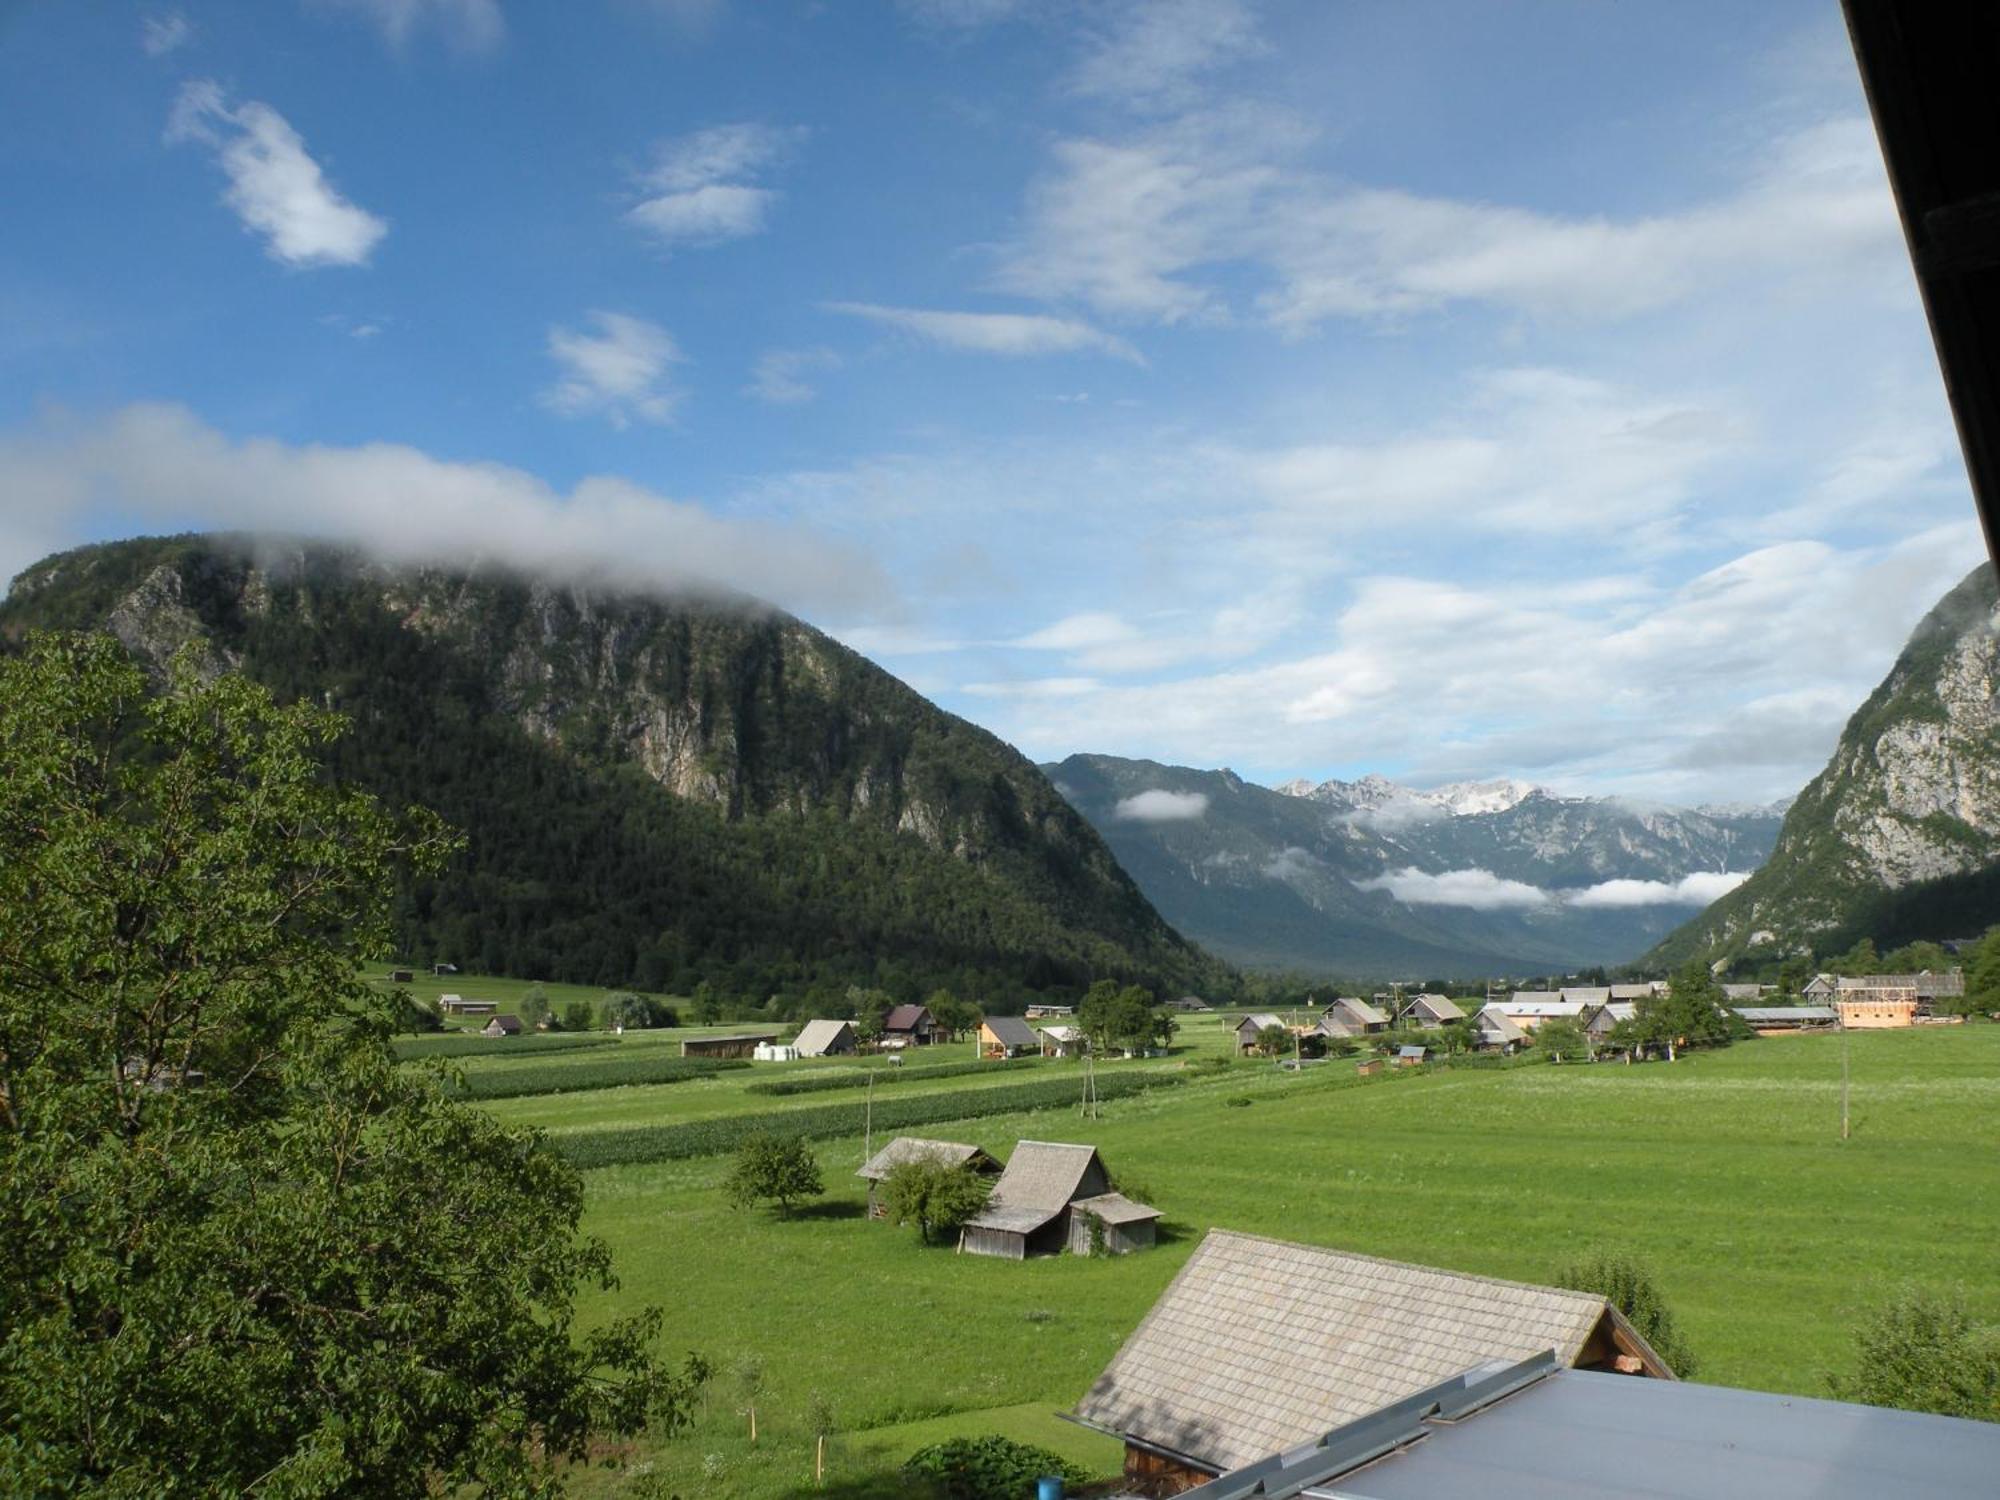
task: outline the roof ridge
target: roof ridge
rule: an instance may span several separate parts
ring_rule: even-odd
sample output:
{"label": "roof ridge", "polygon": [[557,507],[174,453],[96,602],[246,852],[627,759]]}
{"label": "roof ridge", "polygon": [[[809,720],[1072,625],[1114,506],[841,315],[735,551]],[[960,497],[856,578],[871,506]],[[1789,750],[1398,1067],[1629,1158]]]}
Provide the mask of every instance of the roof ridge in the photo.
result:
{"label": "roof ridge", "polygon": [[1551,1293],[1595,1302],[1602,1306],[1610,1306],[1609,1299],[1601,1295],[1542,1283],[1530,1283],[1478,1273],[1334,1248],[1295,1240],[1285,1240],[1238,1230],[1211,1228],[1204,1237],[1202,1244],[1217,1236],[1342,1257],[1372,1264],[1457,1277],[1512,1289]]}

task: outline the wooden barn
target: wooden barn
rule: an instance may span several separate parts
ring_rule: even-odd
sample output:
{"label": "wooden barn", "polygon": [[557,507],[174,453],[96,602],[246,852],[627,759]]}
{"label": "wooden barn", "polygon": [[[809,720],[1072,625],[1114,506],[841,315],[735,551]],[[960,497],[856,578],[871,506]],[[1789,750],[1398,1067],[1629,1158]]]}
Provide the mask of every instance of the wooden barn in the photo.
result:
{"label": "wooden barn", "polygon": [[1162,1216],[1158,1210],[1136,1202],[1115,1191],[1071,1202],[1069,1248],[1075,1255],[1120,1254],[1154,1247],[1157,1223]]}
{"label": "wooden barn", "polygon": [[1238,1022],[1234,1030],[1236,1044],[1239,1055],[1248,1055],[1255,1052],[1260,1031],[1273,1026],[1289,1029],[1282,1017],[1274,1013],[1262,1013],[1246,1016]]}
{"label": "wooden barn", "polygon": [[1279,1451],[1309,1444],[1332,1426],[1362,1417],[1487,1361],[1514,1361],[1549,1352],[1565,1367],[1673,1379],[1666,1366],[1626,1319],[1600,1295],[1504,1281],[1218,1230],[1209,1233],[1076,1408],[1076,1419],[1125,1443],[1127,1480],[1147,1493],[1171,1493]]}
{"label": "wooden barn", "polygon": [[1022,1140],[1018,1144],[996,1184],[985,1208],[963,1227],[959,1251],[1020,1260],[1032,1254],[1054,1254],[1072,1246],[1071,1208],[1080,1200],[1114,1197],[1109,1176],[1094,1146]]}
{"label": "wooden barn", "polygon": [[1085,1052],[1086,1038],[1080,1028],[1068,1025],[1056,1025],[1043,1028],[1040,1034],[1042,1038],[1042,1054],[1046,1057],[1080,1057]]}
{"label": "wooden barn", "polygon": [[1327,1036],[1351,1037],[1389,1029],[1390,1018],[1370,1004],[1356,997],[1339,997],[1324,1010],[1317,1029]]}
{"label": "wooden barn", "polygon": [[1421,1045],[1405,1045],[1399,1047],[1395,1059],[1395,1065],[1399,1068],[1410,1068],[1421,1067],[1426,1063],[1428,1055],[1427,1048]]}
{"label": "wooden barn", "polygon": [[936,1040],[939,1028],[927,1007],[919,1004],[902,1004],[892,1008],[885,1016],[882,1029],[884,1043],[898,1045],[927,1045]]}
{"label": "wooden barn", "polygon": [[856,1030],[851,1022],[843,1020],[814,1019],[806,1023],[792,1044],[797,1055],[801,1057],[815,1057],[853,1054],[859,1045]]}
{"label": "wooden barn", "polygon": [[681,1042],[681,1056],[717,1059],[751,1059],[759,1045],[777,1042],[777,1031],[759,1031],[686,1039]]}
{"label": "wooden barn", "polygon": [[911,1160],[935,1160],[951,1166],[966,1166],[982,1177],[997,1176],[1002,1170],[1000,1162],[978,1146],[921,1138],[897,1137],[870,1158],[855,1174],[868,1182],[868,1218],[881,1219],[887,1216],[886,1206],[880,1198],[882,1184],[896,1166]]}
{"label": "wooden barn", "polygon": [[1006,1016],[994,1016],[983,1019],[979,1029],[979,1048],[981,1057],[1003,1059],[1039,1053],[1042,1045],[1040,1034],[1022,1018]]}
{"label": "wooden barn", "polygon": [[1466,1019],[1466,1013],[1456,1002],[1441,994],[1426,992],[1415,996],[1407,1003],[1402,1024],[1427,1029],[1437,1029],[1446,1024]]}
{"label": "wooden barn", "polygon": [[519,1035],[523,1030],[523,1024],[517,1016],[509,1014],[495,1014],[488,1022],[480,1034],[493,1038]]}

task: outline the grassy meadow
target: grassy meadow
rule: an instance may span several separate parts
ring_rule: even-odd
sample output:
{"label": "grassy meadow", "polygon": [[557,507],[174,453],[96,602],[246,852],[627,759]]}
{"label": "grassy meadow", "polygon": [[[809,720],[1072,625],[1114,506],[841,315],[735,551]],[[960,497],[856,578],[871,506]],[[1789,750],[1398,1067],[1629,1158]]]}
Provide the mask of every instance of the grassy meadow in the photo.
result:
{"label": "grassy meadow", "polygon": [[[1117,1445],[1061,1420],[1211,1225],[1506,1277],[1545,1280],[1572,1251],[1602,1244],[1649,1261],[1712,1382],[1815,1395],[1848,1358],[1854,1323],[1901,1280],[1962,1289],[1981,1315],[2000,1320],[2000,1170],[1992,1123],[2000,1100],[2000,1027],[1970,1026],[1851,1036],[1853,1138],[1839,1140],[1840,1038],[1775,1037],[1667,1063],[1444,1071],[1354,1081],[1352,1064],[1333,1063],[1294,1075],[1255,1061],[1200,1068],[1187,1084],[1109,1103],[1095,1121],[1064,1110],[971,1119],[922,1132],[980,1144],[1004,1158],[1021,1137],[1094,1142],[1123,1188],[1166,1212],[1159,1249],[1113,1261],[1061,1257],[1015,1264],[919,1245],[914,1232],[865,1219],[860,1137],[818,1143],[827,1196],[791,1218],[732,1209],[723,1196],[724,1157],[613,1167],[588,1173],[587,1229],[612,1245],[623,1286],[592,1309],[654,1302],[668,1313],[664,1351],[700,1350],[722,1369],[693,1432],[576,1477],[581,1494],[632,1494],[647,1471],[674,1493],[758,1496],[895,1494],[894,1464],[927,1441],[996,1431],[1058,1449],[1097,1472],[1116,1471]],[[772,1097],[744,1092],[751,1082],[831,1062],[766,1065],[668,1085],[501,1099],[487,1106],[504,1120],[559,1131],[814,1105],[852,1092]],[[1189,1020],[1173,1059],[1099,1064],[1101,1070],[1171,1067],[1228,1051],[1224,1017]],[[816,1394],[835,1412],[827,1491],[814,1489],[807,1413]],[[738,1368],[761,1365],[758,1444],[749,1444]],[[905,1082],[897,1092],[979,1091],[999,1077]],[[684,1033],[627,1033],[617,1050],[675,1046]],[[1012,1076],[1075,1076],[1078,1064],[1050,1061]],[[606,1057],[595,1049],[540,1059],[548,1067]],[[457,1060],[467,1071],[524,1066],[515,1060]],[[957,1058],[968,1046],[913,1056],[911,1064]]]}

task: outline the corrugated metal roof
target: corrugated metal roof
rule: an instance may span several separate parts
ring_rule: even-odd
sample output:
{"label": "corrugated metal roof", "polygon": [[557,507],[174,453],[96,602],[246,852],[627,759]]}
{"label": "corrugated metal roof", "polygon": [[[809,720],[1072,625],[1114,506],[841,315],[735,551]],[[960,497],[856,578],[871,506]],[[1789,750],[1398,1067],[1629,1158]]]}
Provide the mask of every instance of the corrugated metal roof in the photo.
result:
{"label": "corrugated metal roof", "polygon": [[816,1019],[808,1022],[801,1030],[793,1044],[802,1056],[819,1056],[840,1041],[843,1033],[852,1034],[852,1024],[846,1021],[826,1019]]}
{"label": "corrugated metal roof", "polygon": [[969,1221],[969,1226],[1028,1232],[1058,1215],[1076,1195],[1089,1169],[1098,1158],[1094,1146],[1022,1140],[1017,1145],[981,1213]]}
{"label": "corrugated metal roof", "polygon": [[1039,1048],[1041,1035],[1022,1018],[1009,1016],[988,1016],[983,1023],[983,1028],[1000,1044],[1007,1047]]}
{"label": "corrugated metal roof", "polygon": [[1122,1224],[1161,1218],[1160,1210],[1138,1203],[1117,1192],[1110,1192],[1092,1197],[1074,1200],[1072,1206],[1075,1210],[1088,1213],[1110,1224]]}
{"label": "corrugated metal roof", "polygon": [[1596,1295],[1508,1282],[1222,1231],[1211,1232],[1076,1408],[1080,1419],[1219,1468],[1230,1468],[1304,1441],[1487,1360],[1523,1358],[1553,1347],[1564,1364],[1574,1359],[1608,1308]]}
{"label": "corrugated metal roof", "polygon": [[[1551,1496],[1647,1497],[1651,1500],[1875,1500],[1887,1494],[1963,1500],[1994,1495],[2000,1468],[2000,1424],[1745,1390],[1563,1369],[1452,1420],[1418,1419],[1404,1441],[1385,1453],[1357,1449],[1354,1459],[1303,1485],[1274,1484],[1255,1492],[1265,1496],[1339,1497],[1343,1500],[1544,1500]],[[1339,1454],[1341,1433],[1326,1434],[1328,1455]],[[1205,1490],[1230,1495],[1226,1477]]]}
{"label": "corrugated metal roof", "polygon": [[1792,1022],[1802,1024],[1809,1022],[1834,1022],[1838,1020],[1838,1012],[1834,1007],[1822,1006],[1760,1007],[1740,1006],[1731,1008],[1736,1015],[1752,1025],[1767,1022]]}
{"label": "corrugated metal roof", "polygon": [[857,1171],[856,1175],[872,1181],[883,1180],[895,1166],[914,1160],[937,1160],[949,1165],[976,1164],[983,1162],[997,1169],[998,1163],[980,1148],[974,1145],[921,1138],[897,1137],[879,1151]]}

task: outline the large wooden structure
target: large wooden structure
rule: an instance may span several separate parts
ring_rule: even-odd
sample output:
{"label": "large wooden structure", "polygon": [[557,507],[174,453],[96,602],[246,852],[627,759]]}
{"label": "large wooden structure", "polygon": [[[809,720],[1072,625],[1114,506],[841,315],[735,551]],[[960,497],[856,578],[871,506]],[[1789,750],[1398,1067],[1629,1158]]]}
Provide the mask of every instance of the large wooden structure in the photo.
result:
{"label": "large wooden structure", "polygon": [[753,1058],[758,1045],[776,1042],[779,1034],[775,1031],[760,1031],[687,1039],[681,1042],[681,1056],[720,1059]]}
{"label": "large wooden structure", "polygon": [[[984,1209],[962,1228],[960,1252],[1015,1259],[1079,1248],[1073,1233],[1074,1209],[1087,1202],[1084,1213],[1103,1222],[1107,1243],[1115,1226],[1122,1249],[1144,1248],[1152,1242],[1152,1224],[1159,1214],[1114,1193],[1108,1173],[1094,1146],[1025,1140],[1018,1142]],[[1082,1249],[1087,1254],[1091,1237],[1086,1224]]]}

